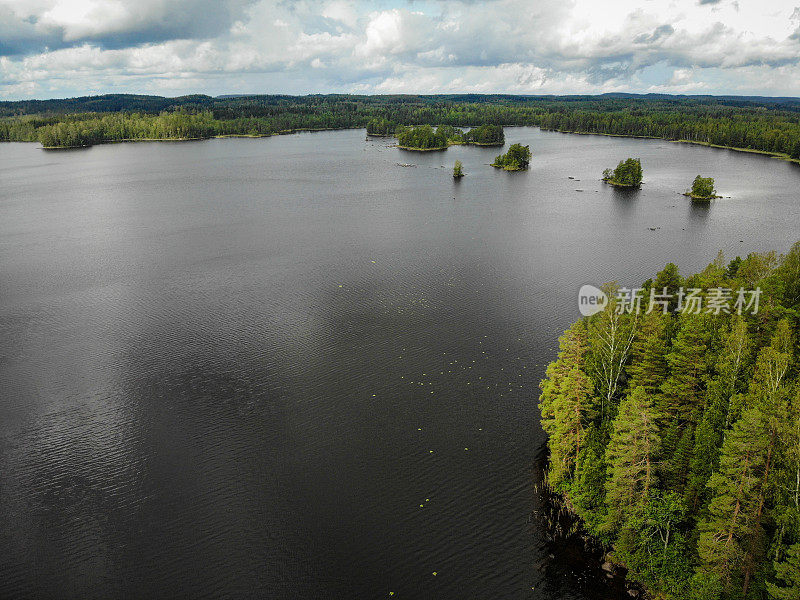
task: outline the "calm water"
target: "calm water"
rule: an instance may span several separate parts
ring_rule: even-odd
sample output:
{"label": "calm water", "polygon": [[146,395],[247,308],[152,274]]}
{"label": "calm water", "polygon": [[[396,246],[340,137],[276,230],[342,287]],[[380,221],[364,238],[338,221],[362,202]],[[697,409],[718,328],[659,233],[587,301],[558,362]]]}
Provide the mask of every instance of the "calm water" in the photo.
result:
{"label": "calm water", "polygon": [[[510,174],[487,167],[498,150],[454,147],[444,153],[409,154],[353,131],[184,143],[108,145],[80,151],[44,152],[31,143],[0,146],[0,596],[37,598],[184,597],[346,598],[479,599],[617,599],[620,594],[595,583],[596,574],[548,545],[530,513],[537,507],[533,488],[544,439],[537,420],[537,384],[565,326],[576,318],[575,294],[582,284],[616,280],[630,287],[674,260],[686,272],[701,269],[722,249],[728,256],[772,249],[784,251],[800,237],[800,167],[761,156],[656,141],[569,135],[524,128],[507,130],[507,141],[529,143],[535,155],[530,172]],[[646,182],[641,192],[625,193],[599,184],[600,171],[631,155],[642,157]],[[714,176],[724,199],[703,208],[678,195],[698,173]],[[462,159],[468,176],[458,183],[449,175],[454,159]]]}

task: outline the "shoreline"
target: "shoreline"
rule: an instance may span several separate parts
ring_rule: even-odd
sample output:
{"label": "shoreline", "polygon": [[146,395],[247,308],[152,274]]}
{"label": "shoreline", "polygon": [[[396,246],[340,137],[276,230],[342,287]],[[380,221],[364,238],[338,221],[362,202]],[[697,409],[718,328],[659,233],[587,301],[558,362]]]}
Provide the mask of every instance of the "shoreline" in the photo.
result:
{"label": "shoreline", "polygon": [[706,196],[702,196],[694,194],[690,192],[685,192],[681,195],[688,197],[694,201],[710,201],[723,198],[723,196],[716,195]]}
{"label": "shoreline", "polygon": [[[41,149],[48,150],[76,149],[109,144],[124,143],[151,142],[180,142],[203,141],[213,139],[242,138],[247,138],[256,139],[307,132],[340,131],[344,131],[364,128],[298,128],[300,129],[282,130],[274,133],[254,134],[243,133],[239,134],[234,133],[228,134],[217,134],[209,136],[194,137],[156,138],[127,138],[112,140],[105,140],[90,144],[71,146],[42,146]],[[37,140],[27,141],[19,141],[3,140],[3,142],[16,143],[41,143]]]}
{"label": "shoreline", "polygon": [[491,164],[492,168],[503,170],[509,172],[515,172],[528,170],[528,168],[526,167],[508,167],[499,165]]}
{"label": "shoreline", "polygon": [[601,179],[605,183],[617,187],[627,189],[638,189],[641,187],[641,183],[639,184],[625,184],[617,182],[612,180],[606,179]]}
{"label": "shoreline", "polygon": [[407,151],[420,152],[442,151],[447,150],[448,146],[442,147],[423,148],[415,147],[409,147],[405,146],[395,145],[394,147]]}
{"label": "shoreline", "polygon": [[[545,543],[550,553],[551,560],[571,566],[577,557],[582,575],[599,587],[603,587],[611,593],[615,592],[620,597],[628,596],[640,600],[650,600],[654,598],[651,592],[641,583],[629,576],[629,570],[623,565],[615,561],[608,548],[598,539],[589,534],[580,518],[571,508],[569,498],[555,491],[547,485],[545,473],[549,464],[549,452],[545,442],[534,461],[533,475],[534,505],[532,516],[539,528],[546,534]],[[561,571],[558,576],[569,575]]]}
{"label": "shoreline", "polygon": [[[698,145],[713,148],[755,154],[759,154],[791,163],[800,164],[800,159],[791,158],[788,154],[755,149],[720,145],[707,142],[682,139],[670,139],[662,137],[595,132],[587,132],[544,128],[537,125],[505,125],[502,127],[534,127],[544,131],[578,135],[591,135],[635,139],[661,140],[665,142]],[[334,131],[344,131],[361,129],[365,127],[343,127],[341,128],[302,128],[271,133],[259,134],[219,134],[207,137],[187,138],[140,138],[100,141],[95,144],[76,146],[42,146],[42,149],[52,150],[89,147],[96,145],[115,143],[140,142],[200,141],[210,139],[237,138],[261,138],[305,132]],[[446,147],[431,149],[421,149],[397,146],[402,149],[414,151],[421,151],[442,150],[452,145],[473,145],[485,147],[502,146],[506,144],[492,143],[457,143],[450,144]],[[2,142],[33,143],[39,143],[38,140],[2,140]],[[371,137],[396,137],[388,134],[366,134]]]}
{"label": "shoreline", "polygon": [[762,150],[721,145],[709,142],[697,141],[682,139],[671,139],[655,136],[633,135],[596,132],[587,132],[566,130],[552,129],[540,127],[538,128],[543,131],[549,131],[567,134],[584,135],[596,135],[600,136],[638,139],[659,140],[671,143],[677,143],[697,145],[714,148],[749,153],[760,154],[793,163],[800,164],[800,159],[795,159],[785,153],[779,153]]}

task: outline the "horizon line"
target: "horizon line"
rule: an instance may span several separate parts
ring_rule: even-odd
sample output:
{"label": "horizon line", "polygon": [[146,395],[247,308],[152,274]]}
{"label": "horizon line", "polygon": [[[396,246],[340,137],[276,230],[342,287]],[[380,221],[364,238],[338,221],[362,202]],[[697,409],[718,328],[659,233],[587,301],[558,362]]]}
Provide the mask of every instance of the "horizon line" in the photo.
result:
{"label": "horizon line", "polygon": [[454,97],[464,96],[485,97],[543,98],[651,97],[684,98],[716,98],[800,101],[800,96],[781,96],[750,94],[697,94],[654,92],[608,92],[593,94],[570,93],[564,94],[531,94],[496,92],[466,92],[430,93],[398,92],[394,93],[317,92],[304,94],[292,94],[276,92],[262,93],[229,93],[214,95],[199,92],[172,96],[166,95],[126,92],[112,92],[49,98],[29,98],[13,100],[0,100],[0,105],[29,102],[46,102],[109,97],[130,97],[176,99],[199,97],[213,99],[221,99],[255,97],[277,97],[292,98],[329,97],[335,96],[352,97]]}

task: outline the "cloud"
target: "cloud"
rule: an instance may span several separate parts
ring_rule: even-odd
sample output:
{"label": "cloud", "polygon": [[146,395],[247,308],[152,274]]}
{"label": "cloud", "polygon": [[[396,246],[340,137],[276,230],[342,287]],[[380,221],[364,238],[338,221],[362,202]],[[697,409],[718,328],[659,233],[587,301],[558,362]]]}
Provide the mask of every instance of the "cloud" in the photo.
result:
{"label": "cloud", "polygon": [[0,52],[4,55],[21,55],[91,43],[102,48],[117,49],[180,39],[207,39],[225,33],[237,18],[243,15],[251,0],[26,0],[0,0]]}
{"label": "cloud", "polygon": [[800,11],[793,0],[774,0],[766,11],[762,6],[692,0],[644,0],[635,5],[621,0],[603,3],[587,0],[492,0],[485,2],[451,0],[412,2],[386,0],[381,3],[351,0],[0,0],[0,95],[10,98],[83,94],[88,91],[109,92],[208,93],[402,92],[480,91],[530,93],[585,93],[615,91],[684,91],[800,94]]}

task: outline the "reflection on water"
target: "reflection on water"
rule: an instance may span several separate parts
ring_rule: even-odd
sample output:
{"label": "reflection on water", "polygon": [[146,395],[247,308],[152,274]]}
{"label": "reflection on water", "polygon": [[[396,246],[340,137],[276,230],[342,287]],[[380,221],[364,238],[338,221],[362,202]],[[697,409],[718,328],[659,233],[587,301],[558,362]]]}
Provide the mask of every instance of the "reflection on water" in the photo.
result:
{"label": "reflection on water", "polygon": [[[568,135],[515,127],[506,131],[509,143],[530,144],[535,155],[529,172],[507,173],[490,168],[497,148],[452,147],[445,153],[405,153],[355,131],[171,144],[117,144],[70,152],[43,152],[32,145],[0,144],[0,516],[0,597],[329,597],[468,598],[597,599],[623,596],[590,558],[552,541],[534,518],[543,436],[537,422],[537,384],[565,326],[576,318],[575,293],[583,283],[638,284],[672,260],[685,270],[699,270],[722,249],[729,255],[789,247],[798,235],[797,168],[765,157],[645,140]],[[638,191],[617,190],[598,181],[604,167],[632,155],[642,158],[646,184]],[[699,170],[713,176],[728,198],[702,207],[679,196]],[[467,177],[452,179],[453,160],[462,160]]]}

